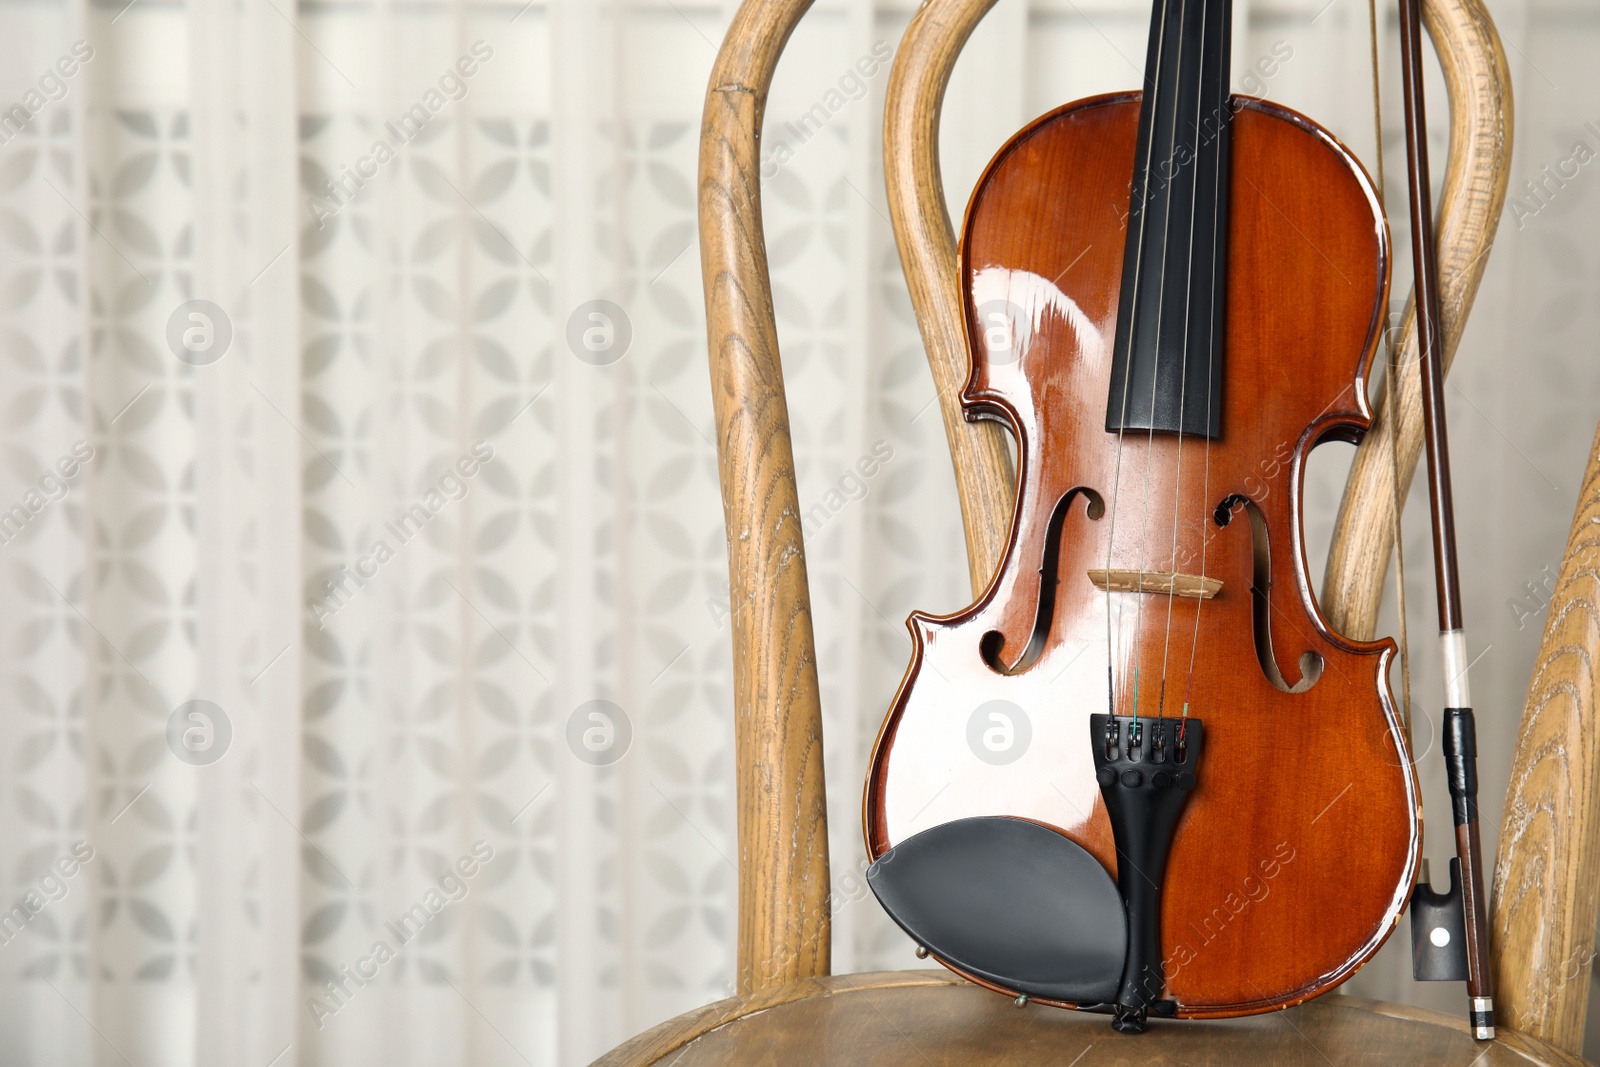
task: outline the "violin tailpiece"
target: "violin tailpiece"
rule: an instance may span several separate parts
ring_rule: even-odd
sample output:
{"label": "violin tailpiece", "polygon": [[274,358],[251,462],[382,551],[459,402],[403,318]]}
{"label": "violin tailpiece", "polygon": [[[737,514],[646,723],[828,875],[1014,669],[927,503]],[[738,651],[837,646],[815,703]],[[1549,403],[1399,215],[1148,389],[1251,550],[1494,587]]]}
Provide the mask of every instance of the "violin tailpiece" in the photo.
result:
{"label": "violin tailpiece", "polygon": [[1149,1011],[1165,1014],[1158,1005],[1164,988],[1160,928],[1161,894],[1168,854],[1178,820],[1194,788],[1203,748],[1203,725],[1198,718],[1154,718],[1097,714],[1090,717],[1091,740],[1098,782],[1105,802],[1118,855],[1118,886],[1127,916],[1128,946],[1113,1012],[1113,1027],[1122,1032],[1142,1032]]}

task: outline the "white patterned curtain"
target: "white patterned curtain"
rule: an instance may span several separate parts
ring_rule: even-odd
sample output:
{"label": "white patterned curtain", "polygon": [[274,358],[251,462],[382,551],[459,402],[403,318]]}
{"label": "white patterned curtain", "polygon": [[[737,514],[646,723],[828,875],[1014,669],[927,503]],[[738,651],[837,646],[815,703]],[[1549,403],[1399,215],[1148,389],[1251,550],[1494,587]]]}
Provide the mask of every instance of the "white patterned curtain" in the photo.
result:
{"label": "white patterned curtain", "polygon": [[[581,1064],[640,1029],[732,991],[734,868],[727,584],[695,239],[696,141],[704,83],[732,6],[703,0],[420,0],[0,0],[0,902],[0,1063],[48,1065]],[[865,891],[857,809],[866,754],[908,655],[905,614],[966,605],[964,551],[940,421],[886,219],[879,159],[883,87],[909,3],[819,0],[789,46],[767,115],[766,221],[794,430],[824,690],[837,970],[915,966],[909,947]],[[1491,830],[1521,700],[1600,399],[1594,359],[1597,176],[1574,142],[1600,152],[1594,53],[1600,17],[1580,0],[1494,0],[1520,94],[1514,194],[1450,391]],[[992,150],[1028,118],[1067,99],[1137,84],[1148,10],[1142,0],[1003,0],[976,36],[951,85],[944,130],[945,177],[957,211]],[[1235,51],[1241,88],[1256,58],[1284,54],[1257,90],[1319,118],[1372,163],[1366,8],[1359,0],[1240,0]],[[1451,1008],[1455,991],[1412,985],[1399,945],[1354,980],[1363,992]],[[1307,488],[1317,574],[1347,451],[1331,445]],[[1425,514],[1407,526],[1414,634],[1431,632]],[[1388,188],[1403,180],[1392,18],[1384,33]],[[1421,762],[1434,827],[1445,807],[1437,753]],[[1437,692],[1437,665],[1418,653],[1418,692]],[[1435,83],[1436,160],[1444,156],[1442,89]]]}

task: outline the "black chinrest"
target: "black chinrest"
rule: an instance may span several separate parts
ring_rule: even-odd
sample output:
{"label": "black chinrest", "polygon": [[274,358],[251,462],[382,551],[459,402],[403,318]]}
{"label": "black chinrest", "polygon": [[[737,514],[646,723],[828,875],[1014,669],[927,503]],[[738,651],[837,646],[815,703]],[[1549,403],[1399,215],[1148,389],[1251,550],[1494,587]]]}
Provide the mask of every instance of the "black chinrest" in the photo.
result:
{"label": "black chinrest", "polygon": [[867,870],[868,883],[892,919],[934,956],[975,977],[1030,997],[1085,1004],[1115,1001],[1125,962],[1128,933],[1123,903],[1112,877],[1090,853],[1058,832],[1027,820],[995,816],[955,820],[918,833],[885,852]]}

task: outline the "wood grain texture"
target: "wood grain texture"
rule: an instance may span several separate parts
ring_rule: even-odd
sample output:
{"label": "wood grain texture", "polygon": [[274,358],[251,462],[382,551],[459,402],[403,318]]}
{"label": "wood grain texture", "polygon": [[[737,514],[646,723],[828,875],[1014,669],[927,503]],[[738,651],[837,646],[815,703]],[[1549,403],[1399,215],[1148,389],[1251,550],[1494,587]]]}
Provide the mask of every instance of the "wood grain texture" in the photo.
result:
{"label": "wood grain texture", "polygon": [[[1425,0],[1423,14],[1445,76],[1451,119],[1450,141],[1436,227],[1445,365],[1453,361],[1494,240],[1506,195],[1513,138],[1512,86],[1504,50],[1490,15],[1480,0]],[[1386,385],[1377,403],[1377,419],[1358,447],[1339,510],[1323,582],[1321,607],[1336,630],[1360,641],[1374,636],[1393,543],[1394,473],[1389,443],[1395,420]],[[1414,304],[1409,301],[1397,337],[1402,380],[1398,392],[1398,467],[1402,499],[1411,482],[1422,450],[1422,401],[1418,375]]]}
{"label": "wood grain texture", "polygon": [[[1107,679],[1114,679],[1117,713],[1201,718],[1207,745],[1167,860],[1161,909],[1161,950],[1168,993],[1181,1016],[1206,1017],[1266,1011],[1314,996],[1348,977],[1392,932],[1411,889],[1420,842],[1415,784],[1384,677],[1393,642],[1353,643],[1330,631],[1314,606],[1300,528],[1301,477],[1307,455],[1320,440],[1358,435],[1369,419],[1362,378],[1381,331],[1389,278],[1387,231],[1366,175],[1330,135],[1285,108],[1242,98],[1231,122],[1227,304],[1219,438],[1136,432],[1123,436],[1105,432],[1141,98],[1123,93],[1077,102],[1037,119],[1009,142],[980,179],[964,224],[960,274],[974,366],[961,398],[967,410],[1003,417],[1019,441],[1020,496],[1005,558],[993,583],[975,605],[947,618],[912,615],[913,659],[875,746],[866,792],[866,847],[874,859],[919,831],[967,817],[1008,816],[1042,823],[1078,843],[1114,873],[1119,866],[1092,755],[1090,716],[1107,710]],[[1223,580],[1210,600],[1097,589],[1089,572],[1178,570]],[[1026,743],[998,758],[971,739],[999,706]]]}
{"label": "wood grain texture", "polygon": [[763,232],[759,177],[759,135],[767,96],[779,54],[812,0],[744,0],[714,64],[706,100],[700,146],[699,223],[718,456],[729,554],[734,681],[738,842],[738,990],[745,994],[830,972],[829,879],[821,715],[813,628],[792,449]]}
{"label": "wood grain texture", "polygon": [[992,421],[968,422],[959,398],[970,368],[957,274],[957,245],[943,190],[939,158],[939,132],[942,103],[952,69],[969,35],[997,0],[926,0],[911,19],[893,65],[887,89],[884,135],[884,164],[889,210],[904,273],[930,365],[953,462],[968,551],[969,575],[974,596],[980,595],[995,574],[1002,557],[1015,503],[1015,480],[1002,428]]}
{"label": "wood grain texture", "polygon": [[1216,578],[1192,574],[1153,570],[1103,569],[1088,569],[1087,575],[1092,583],[1103,591],[1169,594],[1194,599],[1212,599],[1222,590],[1224,582]]}
{"label": "wood grain texture", "polygon": [[1496,956],[1497,1007],[1503,1023],[1571,1052],[1581,1051],[1600,890],[1600,837],[1594,830],[1600,818],[1600,721],[1595,704],[1600,678],[1600,436],[1596,437],[1523,713],[1503,819],[1493,890],[1492,932]]}
{"label": "wood grain texture", "polygon": [[1583,1062],[1521,1035],[1508,1034],[1494,1043],[1476,1044],[1456,1017],[1351,997],[1335,997],[1272,1015],[1218,1022],[1154,1022],[1147,1033],[1136,1036],[1115,1035],[1106,1016],[1014,1008],[1007,1000],[934,970],[849,975],[815,980],[713,1004],[658,1026],[595,1062],[594,1067],[638,1067],[658,1063],[681,1067],[737,1064],[741,1067],[789,1067],[794,1064],[870,1065],[880,1067],[991,1067],[1081,1064],[1085,1067],[1130,1065],[1218,1067],[1265,1064],[1284,1067],[1404,1063],[1411,1067],[1580,1067]]}

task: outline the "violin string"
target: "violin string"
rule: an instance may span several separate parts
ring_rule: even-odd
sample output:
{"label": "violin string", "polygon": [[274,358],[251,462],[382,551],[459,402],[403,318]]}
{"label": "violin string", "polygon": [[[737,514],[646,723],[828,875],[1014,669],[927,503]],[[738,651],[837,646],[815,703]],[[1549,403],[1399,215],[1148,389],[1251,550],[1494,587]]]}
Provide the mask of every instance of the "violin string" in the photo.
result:
{"label": "violin string", "polygon": [[[1211,422],[1214,400],[1215,364],[1218,335],[1216,287],[1218,283],[1218,262],[1221,252],[1221,206],[1228,194],[1221,180],[1222,164],[1226,151],[1225,128],[1234,114],[1230,102],[1227,66],[1222,64],[1217,73],[1222,89],[1220,96],[1227,117],[1219,117],[1218,144],[1214,157],[1214,188],[1210,279],[1213,297],[1210,303],[1207,337],[1207,389],[1206,412],[1208,430]],[[1207,524],[1209,504],[1209,472],[1212,438],[1208,431],[1205,442],[1201,502],[1202,513],[1199,527],[1201,542],[1199,574],[1203,588],[1206,577],[1207,552],[1211,532]],[[1200,630],[1200,623],[1205,597],[1196,600],[1194,627],[1191,642],[1191,652],[1182,710],[1183,723],[1179,730],[1179,742],[1184,740],[1191,702]]]}
{"label": "violin string", "polygon": [[[1143,515],[1136,584],[1136,615],[1133,656],[1137,659],[1142,648],[1142,632],[1146,559],[1148,550],[1153,446],[1156,418],[1156,401],[1163,347],[1162,332],[1166,288],[1171,247],[1170,242],[1174,178],[1165,185],[1167,212],[1162,225],[1162,243],[1154,334],[1155,345],[1143,480]],[[1177,136],[1180,124],[1178,109],[1181,99],[1180,95],[1172,101],[1173,111],[1167,158],[1169,172],[1176,158]],[[1184,33],[1188,0],[1180,0],[1178,54],[1173,66],[1175,82],[1180,75],[1184,49]],[[1134,723],[1138,722],[1139,668],[1136,660],[1134,667]]]}
{"label": "violin string", "polygon": [[[1411,683],[1402,518],[1404,504],[1400,487],[1398,448],[1400,387],[1402,370],[1401,352],[1387,329],[1379,346],[1385,350],[1387,372],[1384,393],[1384,417],[1388,423],[1391,488],[1391,534],[1395,553],[1399,656],[1402,687],[1402,726],[1415,751],[1411,717]],[[1383,138],[1382,108],[1376,0],[1369,0],[1369,29],[1375,147],[1376,187],[1380,208],[1386,208],[1385,192],[1386,186]]]}
{"label": "violin string", "polygon": [[[1172,519],[1172,536],[1165,626],[1158,706],[1158,717],[1164,718],[1166,689],[1178,568],[1177,554],[1180,524],[1184,429],[1186,418],[1187,368],[1189,351],[1195,257],[1194,236],[1199,204],[1197,194],[1190,209],[1188,252],[1185,274],[1185,285],[1175,470]],[[1201,44],[1197,73],[1195,100],[1195,159],[1196,195],[1198,186],[1201,121],[1205,100],[1206,53],[1203,45],[1209,11],[1209,0],[1202,0],[1200,18]]]}
{"label": "violin string", "polygon": [[[1135,246],[1136,261],[1133,276],[1133,293],[1129,295],[1129,327],[1120,415],[1118,423],[1112,497],[1107,540],[1105,574],[1105,597],[1107,640],[1108,713],[1116,714],[1115,659],[1111,589],[1111,567],[1115,535],[1122,463],[1122,449],[1132,375],[1137,320],[1138,298],[1149,203],[1151,162],[1155,133],[1156,108],[1159,102],[1160,73],[1165,44],[1166,17],[1170,0],[1162,0],[1158,23],[1154,81],[1149,88],[1149,98],[1144,102],[1151,119],[1146,139],[1144,174],[1140,189],[1139,236]],[[1120,600],[1115,631],[1121,633]]]}

